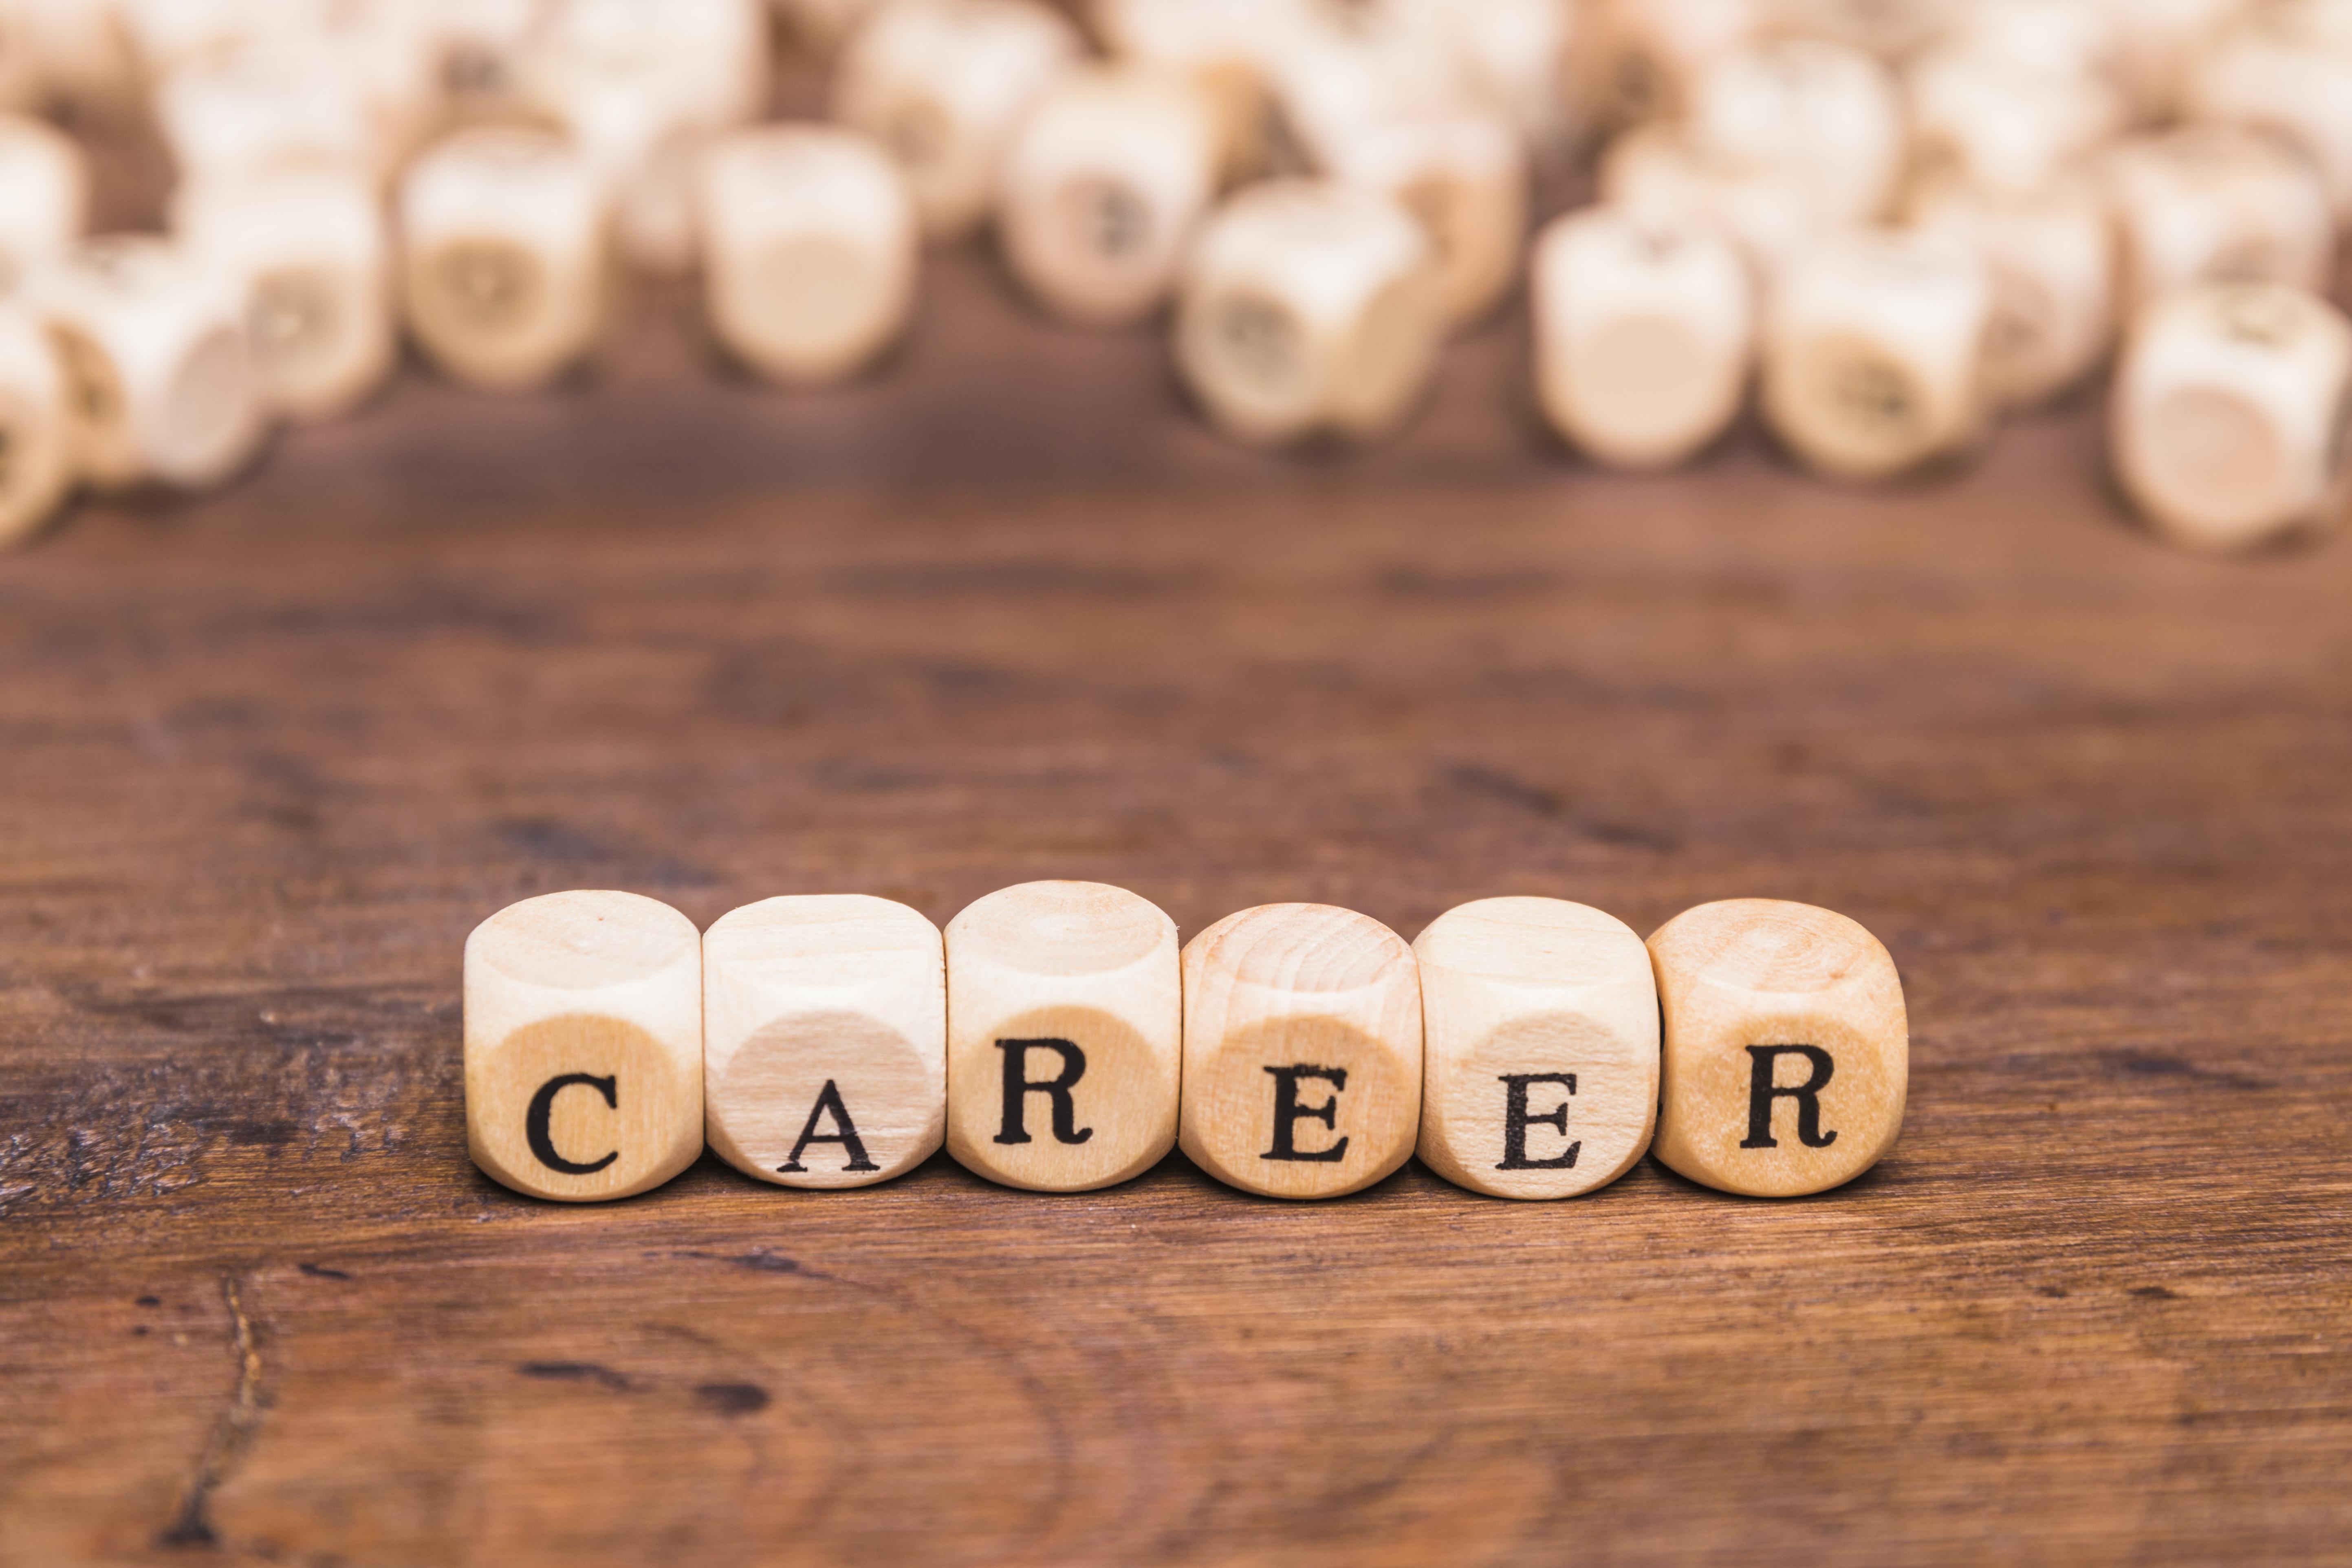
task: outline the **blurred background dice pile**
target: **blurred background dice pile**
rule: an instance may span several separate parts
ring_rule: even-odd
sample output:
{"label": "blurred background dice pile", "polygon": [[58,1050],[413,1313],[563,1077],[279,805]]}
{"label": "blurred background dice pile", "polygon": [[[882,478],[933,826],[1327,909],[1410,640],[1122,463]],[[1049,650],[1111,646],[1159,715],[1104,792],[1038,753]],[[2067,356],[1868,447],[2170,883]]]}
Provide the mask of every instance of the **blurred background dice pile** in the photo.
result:
{"label": "blurred background dice pile", "polygon": [[[405,341],[441,374],[490,389],[544,388],[591,359],[629,278],[696,278],[711,341],[761,377],[808,386],[874,372],[911,317],[927,248],[991,232],[1006,273],[1045,313],[1101,330],[1166,330],[1174,365],[1202,416],[1237,439],[1267,445],[1378,439],[1412,417],[1445,343],[1526,290],[1536,404],[1567,446],[1608,467],[1667,468],[1704,452],[1750,406],[1794,459],[1839,479],[1874,480],[1965,458],[1994,426],[2108,374],[2108,455],[2119,491],[2162,536],[2201,548],[2241,548],[2327,524],[2343,501],[2352,374],[2336,233],[2352,208],[2352,0],[0,0],[0,543],[29,537],[79,489],[216,486],[246,468],[274,426],[348,416],[394,372]],[[157,202],[101,201],[112,168],[142,160],[170,174]]]}

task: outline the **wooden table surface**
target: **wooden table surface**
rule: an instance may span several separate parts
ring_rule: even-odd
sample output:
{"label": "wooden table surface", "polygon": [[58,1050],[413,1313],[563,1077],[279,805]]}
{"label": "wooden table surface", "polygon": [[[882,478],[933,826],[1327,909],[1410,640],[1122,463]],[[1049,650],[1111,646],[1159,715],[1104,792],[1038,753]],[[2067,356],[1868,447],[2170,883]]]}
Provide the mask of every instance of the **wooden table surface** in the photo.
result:
{"label": "wooden table surface", "polygon": [[[1085,335],[1032,317],[976,251],[937,263],[911,345],[873,381],[827,396],[773,394],[709,364],[682,295],[638,296],[603,374],[538,399],[467,395],[413,371],[361,418],[286,437],[250,479],[209,500],[88,506],[0,574],[0,1560],[13,1564],[1500,1563],[2346,1561],[2352,1552],[2352,542],[2224,563],[2175,554],[2125,523],[2100,476],[2095,399],[2010,427],[1967,471],[1869,491],[1806,479],[1746,434],[1685,474],[1643,480],[1597,474],[1537,433],[1516,320],[1460,344],[1410,435],[1378,451],[1273,459],[1224,446],[1182,410],[1156,335]],[[1412,1167],[1352,1200],[1289,1206],[1220,1188],[1177,1157],[1122,1189],[1059,1198],[991,1188],[941,1158],[882,1189],[820,1194],[756,1185],[708,1158],[667,1188],[609,1207],[550,1206],[492,1185],[465,1158],[459,1069],[459,946],[473,923],[517,897],[577,885],[644,890],[699,921],[781,891],[871,890],[944,919],[992,888],[1048,876],[1111,880],[1160,901],[1188,932],[1256,901],[1336,901],[1411,933],[1456,901],[1514,891],[1588,900],[1646,931],[1697,900],[1765,894],[1831,905],[1877,931],[1903,966],[1915,1028],[1910,1120],[1895,1155],[1853,1187],[1797,1203],[1734,1200],[1644,1166],[1597,1196],[1542,1206],[1472,1197]]]}

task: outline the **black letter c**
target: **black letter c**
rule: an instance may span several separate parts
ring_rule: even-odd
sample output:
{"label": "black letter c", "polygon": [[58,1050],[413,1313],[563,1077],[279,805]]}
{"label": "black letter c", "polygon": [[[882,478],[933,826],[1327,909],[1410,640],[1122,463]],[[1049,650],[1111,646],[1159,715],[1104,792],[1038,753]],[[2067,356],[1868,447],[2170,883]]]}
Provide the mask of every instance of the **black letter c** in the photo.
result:
{"label": "black letter c", "polygon": [[613,1163],[619,1157],[617,1149],[591,1163],[578,1163],[564,1158],[554,1150],[549,1131],[554,1099],[564,1088],[583,1084],[599,1090],[608,1107],[617,1110],[616,1075],[598,1077],[583,1073],[568,1073],[552,1078],[541,1087],[530,1103],[526,1118],[526,1138],[533,1155],[545,1165],[562,1173],[580,1175],[595,1173]]}

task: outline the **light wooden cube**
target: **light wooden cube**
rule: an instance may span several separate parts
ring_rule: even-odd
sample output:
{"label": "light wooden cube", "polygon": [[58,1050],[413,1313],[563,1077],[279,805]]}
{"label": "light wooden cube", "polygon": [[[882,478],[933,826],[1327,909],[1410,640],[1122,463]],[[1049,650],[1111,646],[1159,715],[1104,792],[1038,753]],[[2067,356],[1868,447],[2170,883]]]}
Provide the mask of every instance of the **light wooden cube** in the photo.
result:
{"label": "light wooden cube", "polygon": [[532,37],[515,66],[520,98],[562,131],[599,174],[611,196],[615,248],[632,267],[659,276],[690,272],[699,255],[695,216],[695,167],[709,135],[755,119],[765,106],[769,85],[766,16],[757,0],[667,0],[656,6],[640,0],[567,0]]}
{"label": "light wooden cube", "polygon": [[1425,119],[1462,108],[1465,97],[1461,73],[1440,32],[1424,18],[1396,18],[1373,10],[1357,26],[1330,24],[1301,26],[1268,53],[1268,74],[1283,134],[1307,163],[1320,173],[1337,173],[1351,145],[1392,121]]}
{"label": "light wooden cube", "polygon": [[1772,22],[1770,0],[1592,0],[1586,15],[1591,24],[1574,78],[1603,123],[1622,126],[1675,118],[1685,111],[1697,68],[1714,56],[1760,39]]}
{"label": "light wooden cube", "polygon": [[1504,118],[1526,143],[1538,149],[1555,150],[1569,142],[1582,130],[1584,106],[1570,90],[1591,12],[1576,0],[1438,0],[1471,101]]}
{"label": "light wooden cube", "polygon": [[1257,0],[1098,0],[1089,8],[1093,26],[1114,58],[1184,77],[1207,96],[1217,132],[1220,178],[1233,181],[1257,173],[1267,159],[1272,107],[1266,69],[1288,28],[1283,8]]}
{"label": "light wooden cube", "polygon": [[917,1166],[942,1145],[946,1124],[946,993],[942,942],[938,927],[907,906],[864,895],[776,897],[732,910],[703,935],[705,1121],[709,1146],[735,1168],[763,1181],[797,1188],[848,1188],[886,1181]]}
{"label": "light wooden cube", "polygon": [[1425,1033],[1425,1065],[1418,1153],[1423,1163],[1457,1185],[1493,1195],[1524,1199],[1564,1198],[1604,1187],[1631,1170],[1649,1146],[1657,1109],[1660,1052],[1657,999],[1648,953],[1639,936],[1614,917],[1580,904],[1549,898],[1507,897],[1459,905],[1433,922],[1415,941]]}
{"label": "light wooden cube", "polygon": [[1814,189],[1825,211],[1848,221],[1864,221],[1887,208],[1903,166],[1906,146],[1901,102],[1895,83],[1885,68],[1861,51],[1811,38],[1779,38],[1718,53],[1701,63],[1692,79],[1686,121],[1690,142],[1717,157],[1780,172]]}
{"label": "light wooden cube", "polygon": [[389,167],[389,153],[344,57],[308,34],[251,40],[184,60],[161,80],[154,94],[155,115],[177,172],[183,179],[232,179],[299,164],[347,168],[377,178]]}
{"label": "light wooden cube", "polygon": [[2104,170],[2122,247],[2122,301],[2127,316],[2174,289],[2202,281],[2224,279],[2275,281],[2322,292],[2326,287],[2336,246],[2333,221],[2324,185],[2314,169],[2296,152],[2262,133],[2241,127],[2204,124],[2129,139],[2104,155]]}
{"label": "light wooden cube", "polygon": [[2272,3],[2249,8],[2192,58],[2185,89],[2186,107],[2193,118],[2238,124],[2271,132],[2299,148],[2321,174],[2339,225],[2352,218],[2352,12],[2340,5]]}
{"label": "light wooden cube", "polygon": [[467,940],[464,964],[464,1078],[469,1152],[483,1173],[520,1193],[560,1201],[597,1202],[629,1196],[666,1183],[694,1162],[703,1147],[704,1093],[701,938],[690,920],[656,900],[625,892],[581,890],[545,895],[512,904],[478,925]]}
{"label": "light wooden cube", "polygon": [[919,227],[914,206],[896,166],[869,137],[845,128],[807,124],[762,126],[733,132],[713,142],[705,156],[699,183],[700,221],[705,237],[704,305],[715,335],[732,353],[771,379],[789,384],[822,384],[855,374],[898,340],[912,311],[919,262]]}
{"label": "light wooden cube", "polygon": [[0,295],[15,291],[38,266],[61,257],[84,233],[89,205],[89,174],[79,147],[69,138],[39,120],[16,115],[0,115]]}
{"label": "light wooden cube", "polygon": [[1131,322],[1157,310],[1168,297],[1196,227],[1215,194],[1221,135],[1212,100],[1182,76],[1139,68],[1084,69],[1066,74],[1042,96],[1007,150],[1000,190],[996,226],[1010,271],[1043,306],[1073,321],[1105,326]]}
{"label": "light wooden cube", "polygon": [[1652,123],[1619,135],[1606,148],[1599,167],[1599,190],[1603,202],[1648,219],[1681,226],[1717,227],[1738,246],[1755,279],[1767,283],[1790,258],[1826,234],[1845,226],[1843,219],[1828,210],[1820,188],[1783,170],[1717,156],[1693,143],[1677,126]]}
{"label": "light wooden cube", "polygon": [[1794,257],[1776,280],[1766,312],[1761,359],[1762,411],[1778,437],[1807,465],[1829,476],[1857,479],[1884,479],[1966,448],[1983,432],[1990,409],[1982,376],[1982,350],[1990,317],[1991,291],[1985,267],[1975,254],[1953,244],[1917,235],[1861,231],[1826,241]]}
{"label": "light wooden cube", "polygon": [[1910,65],[1905,78],[1914,166],[1924,173],[2003,195],[2032,195],[2046,188],[2096,147],[2123,132],[2128,109],[2120,91],[2096,77],[2019,64],[1988,48],[1947,47],[1931,52]]}
{"label": "light wooden cube", "polygon": [[1527,236],[1529,172],[1525,148],[1509,126],[1491,112],[1458,110],[1385,121],[1339,147],[1330,169],[1338,178],[1396,200],[1422,224],[1434,247],[1437,289],[1447,321],[1458,328],[1489,314],[1516,280]]}
{"label": "light wooden cube", "polygon": [[402,294],[408,327],[436,364],[457,379],[489,388],[518,390],[543,385],[590,353],[604,323],[606,276],[604,195],[589,165],[559,137],[522,127],[486,126],[463,130],[439,142],[409,167],[399,195]]}
{"label": "light wooden cube", "polygon": [[1396,428],[1412,412],[1428,384],[1445,328],[1432,249],[1424,231],[1399,205],[1376,194],[1327,183],[1275,180],[1247,188],[1211,218],[1187,266],[1175,329],[1176,363],[1191,390],[1217,426],[1244,440],[1275,445],[1320,434],[1368,439]]}
{"label": "light wooden cube", "polygon": [[1538,238],[1532,270],[1536,379],[1539,403],[1557,432],[1600,462],[1630,468],[1658,468],[1682,462],[1718,437],[1739,411],[1754,357],[1755,331],[1751,279],[1732,242],[1709,226],[1601,205],[1555,220]]}
{"label": "light wooden cube", "polygon": [[1661,1100],[1653,1152],[1666,1166],[1701,1185],[1748,1195],[1795,1196],[1835,1187],[1868,1171],[1892,1148],[1901,1130],[1907,1086],[1908,1025],[1899,976],[1885,947],[1861,925],[1833,911],[1780,900],[1735,900],[1699,906],[1675,918],[1649,938],[1663,1024]]}
{"label": "light wooden cube", "polygon": [[156,237],[114,235],[86,241],[35,278],[27,295],[45,321],[67,376],[68,404],[79,474],[100,489],[122,489],[149,479],[181,488],[201,488],[226,480],[254,455],[267,426],[245,332],[243,281]]}
{"label": "light wooden cube", "polygon": [[1084,1192],[1129,1180],[1156,1164],[1175,1145],[1181,1058],[1182,999],[1176,927],[1157,907],[1129,891],[1097,883],[1045,880],[1003,889],[968,906],[944,928],[948,981],[948,1150],[958,1162],[988,1180],[1035,1191]]}
{"label": "light wooden cube", "polygon": [[264,401],[276,414],[299,421],[324,420],[349,411],[383,385],[396,363],[397,346],[392,312],[389,242],[381,208],[371,184],[356,173],[322,168],[287,168],[266,173],[201,181],[181,187],[174,199],[174,230],[191,250],[243,279],[247,287],[248,341]]}
{"label": "light wooden cube", "polygon": [[2278,284],[2213,283],[2179,291],[2155,303],[2135,323],[2109,398],[2110,447],[2117,479],[2140,512],[2167,537],[2191,547],[2229,551],[2339,521],[2345,497],[2347,445],[2352,442],[2352,329],[2340,312],[2317,297]]}
{"label": "light wooden cube", "polygon": [[1030,0],[892,0],[861,26],[841,51],[834,82],[834,116],[878,140],[900,167],[929,236],[945,240],[970,231],[985,216],[994,196],[1003,155],[1025,114],[1054,80],[1075,64],[1080,52],[1079,37],[1061,14]]}
{"label": "light wooden cube", "polygon": [[1247,1192],[1292,1199],[1337,1197],[1371,1185],[1396,1171],[1413,1152],[1420,1123],[1423,1059],[1422,994],[1412,950],[1385,926],[1360,913],[1319,904],[1278,904],[1238,911],[1202,931],[1184,949],[1183,1080],[1181,1143],[1185,1154],[1208,1174]]}
{"label": "light wooden cube", "polygon": [[28,540],[63,504],[74,474],[73,437],[68,416],[67,383],[55,353],[37,317],[18,303],[0,303],[0,550]]}
{"label": "light wooden cube", "polygon": [[1982,363],[1985,391],[1999,407],[2021,407],[2042,402],[2079,384],[2103,359],[2114,337],[2116,243],[2105,205],[2088,180],[2062,177],[2030,194],[2000,194],[1949,177],[1924,180],[1909,197],[1909,224],[1916,230],[1969,248],[1984,262],[1990,289],[1990,311]]}
{"label": "light wooden cube", "polygon": [[249,43],[292,36],[308,30],[316,10],[316,0],[115,0],[114,7],[122,32],[142,73],[152,81],[184,63],[216,56]]}

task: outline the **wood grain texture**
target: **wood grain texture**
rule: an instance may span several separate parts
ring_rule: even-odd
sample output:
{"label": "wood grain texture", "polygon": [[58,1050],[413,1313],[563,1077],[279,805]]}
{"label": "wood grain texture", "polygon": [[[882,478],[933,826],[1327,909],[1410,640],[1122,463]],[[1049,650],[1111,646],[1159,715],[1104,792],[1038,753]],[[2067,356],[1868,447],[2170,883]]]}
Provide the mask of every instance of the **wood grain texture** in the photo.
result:
{"label": "wood grain texture", "polygon": [[[1050,328],[1013,301],[980,254],[932,267],[915,333],[880,377],[820,398],[772,394],[709,368],[692,343],[690,295],[641,297],[602,376],[513,402],[404,377],[362,419],[288,437],[242,487],[195,503],[89,507],[0,572],[0,1560],[22,1563],[1547,1563],[2339,1562],[2352,1530],[2352,546],[2215,563],[2167,551],[2124,523],[2103,487],[2092,404],[2007,427],[1973,470],[1882,491],[1805,479],[1746,435],[1683,475],[1608,478],[1538,437],[1516,320],[1451,350],[1433,404],[1394,447],[1284,461],[1227,447],[1178,410],[1160,342]],[[1732,1199],[1643,1165],[1590,1198],[1527,1205],[1464,1194],[1416,1167],[1332,1205],[1253,1201],[1172,1159],[1125,1187],[1058,1197],[994,1188],[945,1161],[861,1193],[784,1192],[706,1160],[655,1194],[579,1209],[516,1197],[469,1166],[460,1103],[458,950],[469,928],[517,896],[575,886],[635,888],[708,922],[760,896],[849,889],[902,900],[937,921],[996,887],[1054,876],[1131,887],[1194,933],[1235,909],[1291,899],[1358,908],[1406,936],[1470,898],[1545,893],[1604,908],[1643,931],[1709,898],[1799,898],[1859,919],[1899,962],[1914,1027],[1910,1114],[1894,1155],[1853,1185],[1796,1204]]]}

